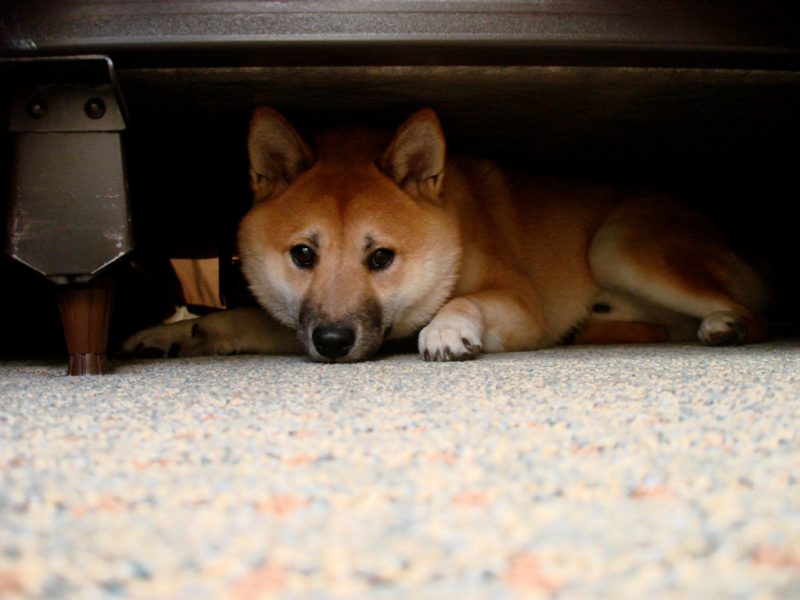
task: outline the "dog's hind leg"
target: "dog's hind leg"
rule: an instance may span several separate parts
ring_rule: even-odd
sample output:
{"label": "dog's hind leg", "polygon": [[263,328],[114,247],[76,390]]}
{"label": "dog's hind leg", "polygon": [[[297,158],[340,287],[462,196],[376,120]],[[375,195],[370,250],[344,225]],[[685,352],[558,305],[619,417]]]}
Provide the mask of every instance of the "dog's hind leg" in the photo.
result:
{"label": "dog's hind leg", "polygon": [[755,272],[721,242],[718,236],[703,223],[700,217],[681,205],[664,204],[652,198],[621,204],[599,228],[592,241],[589,253],[591,269],[600,286],[605,289],[625,292],[648,302],[700,320],[697,336],[706,345],[726,345],[762,341],[766,335],[766,323],[757,313],[763,309],[766,299],[764,287]]}
{"label": "dog's hind leg", "polygon": [[239,308],[213,313],[197,318],[148,328],[129,337],[122,345],[121,355],[148,358],[209,355],[245,354],[299,354],[302,350],[294,330],[280,324],[260,308]]}

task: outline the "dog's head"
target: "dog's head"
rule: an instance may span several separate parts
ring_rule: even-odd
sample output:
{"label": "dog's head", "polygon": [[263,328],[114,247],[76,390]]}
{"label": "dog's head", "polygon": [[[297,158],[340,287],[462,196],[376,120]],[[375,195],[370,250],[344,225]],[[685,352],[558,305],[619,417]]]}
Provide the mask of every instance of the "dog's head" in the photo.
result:
{"label": "dog's head", "polygon": [[428,109],[415,113],[392,136],[368,131],[332,131],[317,138],[313,150],[281,115],[268,108],[257,108],[252,118],[248,142],[254,207],[242,222],[238,237],[243,269],[257,299],[277,320],[297,330],[299,339],[313,359],[324,361],[358,361],[373,355],[385,339],[406,337],[426,324],[450,295],[455,284],[460,258],[459,226],[441,204],[446,144],[436,115]]}

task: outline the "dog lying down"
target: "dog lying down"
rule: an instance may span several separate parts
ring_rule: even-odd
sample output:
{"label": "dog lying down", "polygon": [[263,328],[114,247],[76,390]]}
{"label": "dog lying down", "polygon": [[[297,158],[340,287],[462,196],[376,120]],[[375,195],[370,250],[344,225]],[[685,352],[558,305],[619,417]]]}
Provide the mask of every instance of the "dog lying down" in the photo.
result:
{"label": "dog lying down", "polygon": [[626,192],[612,187],[530,177],[505,171],[490,161],[445,155],[445,139],[435,113],[427,108],[412,115],[393,135],[363,130],[334,130],[321,134],[309,145],[274,109],[256,108],[250,126],[248,145],[254,206],[241,223],[238,240],[243,272],[263,310],[243,307],[141,331],[124,342],[125,353],[178,356],[243,353],[307,353],[314,361],[356,362],[372,357],[385,341],[418,335],[418,351],[426,361],[468,360],[482,353],[541,349],[567,340],[583,344],[698,340],[707,345],[741,344],[765,339],[765,321],[759,316],[766,294],[758,277],[695,212],[669,197]]}

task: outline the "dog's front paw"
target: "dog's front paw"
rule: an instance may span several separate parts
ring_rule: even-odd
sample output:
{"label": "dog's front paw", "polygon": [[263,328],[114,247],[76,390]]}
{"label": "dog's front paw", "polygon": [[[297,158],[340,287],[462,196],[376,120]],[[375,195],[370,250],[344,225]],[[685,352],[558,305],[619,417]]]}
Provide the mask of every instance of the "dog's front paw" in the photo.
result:
{"label": "dog's front paw", "polygon": [[699,340],[704,344],[712,346],[731,345],[735,345],[743,343],[747,337],[747,323],[741,316],[733,312],[720,311],[707,316],[702,321],[698,333]]}
{"label": "dog's front paw", "polygon": [[480,325],[468,317],[457,314],[440,314],[419,333],[419,351],[425,361],[442,361],[465,360],[477,357],[482,352],[482,345],[481,341],[482,333]]}
{"label": "dog's front paw", "polygon": [[125,340],[122,345],[120,355],[122,357],[151,358],[176,357],[182,354],[185,347],[192,339],[197,329],[197,318],[166,325],[159,325],[145,329],[134,334]]}

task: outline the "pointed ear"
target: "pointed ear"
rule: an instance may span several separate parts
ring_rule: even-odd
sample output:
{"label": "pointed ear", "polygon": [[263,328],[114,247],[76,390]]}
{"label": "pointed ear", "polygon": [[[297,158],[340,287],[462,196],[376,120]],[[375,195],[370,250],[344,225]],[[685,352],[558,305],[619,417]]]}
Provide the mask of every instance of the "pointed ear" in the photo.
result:
{"label": "pointed ear", "polygon": [[423,109],[413,114],[398,130],[379,162],[379,168],[410,195],[436,200],[441,190],[445,160],[445,139],[437,116],[432,109]]}
{"label": "pointed ear", "polygon": [[285,190],[298,175],[313,165],[315,155],[295,130],[278,112],[266,107],[257,107],[251,119],[248,140],[248,148],[250,167],[250,184],[254,197],[254,204],[263,201]]}

